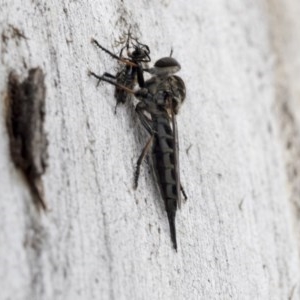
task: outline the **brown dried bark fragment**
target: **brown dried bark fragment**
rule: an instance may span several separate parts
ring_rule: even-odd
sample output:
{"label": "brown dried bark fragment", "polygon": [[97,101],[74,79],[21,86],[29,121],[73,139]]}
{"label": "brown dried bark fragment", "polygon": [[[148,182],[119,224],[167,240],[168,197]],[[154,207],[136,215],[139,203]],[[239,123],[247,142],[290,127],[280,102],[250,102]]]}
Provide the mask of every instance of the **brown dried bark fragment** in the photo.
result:
{"label": "brown dried bark fragment", "polygon": [[44,198],[43,186],[41,178],[45,171],[47,166],[47,157],[48,159],[47,149],[48,141],[43,127],[45,115],[45,98],[46,90],[44,82],[44,74],[40,68],[33,68],[28,71],[28,76],[23,82],[19,82],[19,78],[15,72],[10,73],[8,81],[8,93],[7,125],[10,141],[10,150],[12,159],[16,167],[21,170],[30,188],[33,198],[34,203],[39,210],[41,208],[46,210],[46,206]]}

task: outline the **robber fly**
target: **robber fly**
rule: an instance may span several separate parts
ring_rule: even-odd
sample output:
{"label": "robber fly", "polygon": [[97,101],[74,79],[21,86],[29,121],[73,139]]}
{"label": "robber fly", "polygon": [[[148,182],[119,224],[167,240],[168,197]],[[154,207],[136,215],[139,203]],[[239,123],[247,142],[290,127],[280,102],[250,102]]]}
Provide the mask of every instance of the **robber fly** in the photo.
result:
{"label": "robber fly", "polygon": [[[142,72],[142,64],[147,63],[151,61],[150,54],[150,50],[148,46],[139,42],[136,38],[132,37],[130,30],[128,31],[126,45],[120,50],[119,57],[101,45],[93,38],[92,41],[95,45],[108,54],[113,58],[125,64],[117,74],[115,75],[106,72],[101,76],[115,80],[116,83],[124,86],[132,90],[138,81],[139,86],[144,86],[144,78]],[[129,95],[125,90],[120,88],[116,85],[115,94],[116,101],[115,113],[118,104],[126,102]],[[127,57],[123,57],[123,52],[126,48],[127,53]]]}
{"label": "robber fly", "polygon": [[[118,88],[129,94],[133,94],[140,102],[136,105],[136,111],[142,124],[151,136],[144,147],[138,160],[134,178],[135,189],[137,187],[141,164],[146,155],[151,151],[151,155],[158,185],[165,204],[165,208],[168,216],[172,242],[175,250],[177,250],[175,219],[177,208],[181,206],[181,191],[185,199],[188,199],[180,182],[178,147],[178,139],[176,117],[181,105],[185,99],[186,93],[185,85],[182,79],[174,74],[180,70],[180,65],[173,57],[165,57],[160,59],[155,63],[153,68],[141,70],[140,74],[143,76],[143,72],[148,72],[153,76],[143,83],[137,91],[135,91],[110,79],[105,75],[99,76],[92,72],[89,74],[99,79],[114,85]],[[137,68],[141,69],[141,65],[137,65]]]}
{"label": "robber fly", "polygon": [[[138,160],[135,175],[135,187],[137,187],[140,167],[143,159],[151,149],[151,155],[157,181],[163,200],[164,198],[166,212],[167,212],[173,246],[177,250],[175,219],[177,208],[181,208],[181,191],[186,201],[187,197],[180,181],[178,146],[178,136],[176,116],[179,111],[180,107],[185,99],[186,93],[185,85],[182,79],[174,74],[180,70],[180,65],[173,57],[166,57],[158,60],[155,64],[153,68],[143,70],[153,75],[150,79],[146,81],[144,87],[139,90],[135,93],[136,98],[140,100],[136,107],[136,110],[142,123],[150,135],[150,137],[143,150]],[[147,113],[151,115],[151,119],[147,118]]]}

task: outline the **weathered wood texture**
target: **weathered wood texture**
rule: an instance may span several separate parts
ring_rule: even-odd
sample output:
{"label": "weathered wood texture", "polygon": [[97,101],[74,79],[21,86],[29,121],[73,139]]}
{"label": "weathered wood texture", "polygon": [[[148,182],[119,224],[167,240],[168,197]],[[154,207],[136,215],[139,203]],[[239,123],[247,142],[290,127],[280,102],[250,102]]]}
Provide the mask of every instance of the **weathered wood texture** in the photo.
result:
{"label": "weathered wood texture", "polygon": [[[1,97],[0,148],[0,299],[221,299],[300,299],[299,224],[300,148],[300,55],[300,3],[296,0],[241,1],[237,0],[205,1],[160,0],[122,1],[42,1],[0,0],[0,93]],[[135,162],[146,140],[146,136],[133,111],[133,104],[120,106],[115,116],[113,88],[102,83],[97,89],[95,80],[87,76],[88,68],[100,73],[106,70],[116,70],[118,64],[89,43],[92,36],[117,53],[119,48],[114,46],[130,24],[142,42],[149,44],[153,61],[169,54],[171,46],[182,67],[180,74],[187,84],[187,98],[178,118],[180,143],[181,177],[189,199],[177,216],[178,254],[172,249],[166,214],[149,168],[145,163],[137,192],[132,189]],[[24,79],[29,68],[40,66],[46,74],[46,130],[49,143],[49,166],[43,179],[49,212],[39,214],[33,204],[29,189],[10,159],[8,135],[5,125],[5,102],[8,74],[13,69]]]}

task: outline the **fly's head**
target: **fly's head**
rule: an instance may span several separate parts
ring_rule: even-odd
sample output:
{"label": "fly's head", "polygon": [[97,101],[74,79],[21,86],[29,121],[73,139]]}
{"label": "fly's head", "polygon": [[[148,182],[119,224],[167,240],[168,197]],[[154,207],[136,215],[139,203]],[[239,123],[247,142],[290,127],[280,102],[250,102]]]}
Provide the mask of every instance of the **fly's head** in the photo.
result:
{"label": "fly's head", "polygon": [[175,59],[171,57],[166,57],[159,59],[154,65],[154,67],[149,69],[145,69],[143,70],[151,74],[162,77],[166,77],[174,74],[178,72],[181,68],[181,67],[178,61]]}

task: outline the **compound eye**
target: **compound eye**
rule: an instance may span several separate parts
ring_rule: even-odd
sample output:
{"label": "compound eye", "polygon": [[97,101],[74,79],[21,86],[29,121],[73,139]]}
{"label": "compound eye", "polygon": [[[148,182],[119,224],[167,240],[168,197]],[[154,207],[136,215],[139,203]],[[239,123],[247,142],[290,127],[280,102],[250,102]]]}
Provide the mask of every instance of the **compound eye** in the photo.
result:
{"label": "compound eye", "polygon": [[160,76],[163,76],[167,74],[173,74],[179,71],[181,68],[180,64],[173,58],[171,57],[166,57],[159,59],[155,64],[151,71],[153,73],[151,74],[156,74]]}
{"label": "compound eye", "polygon": [[157,61],[156,62],[154,66],[158,68],[167,68],[171,67],[172,68],[174,67],[180,69],[181,67],[179,63],[174,58],[170,57],[165,57],[163,58],[162,58]]}

